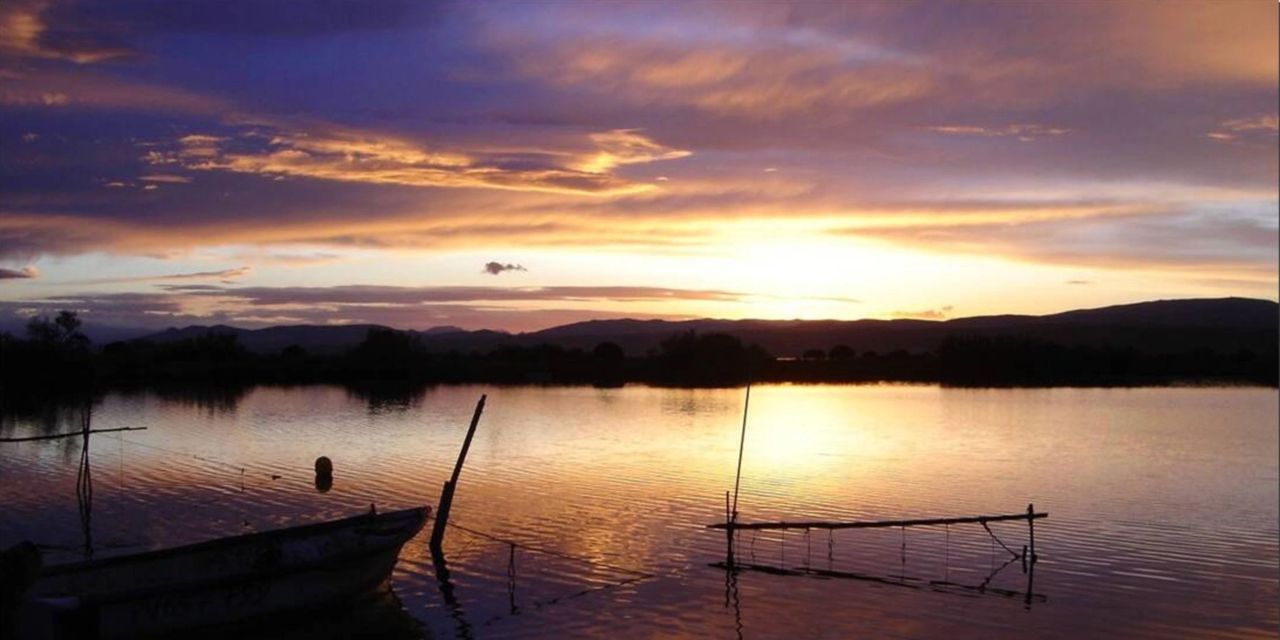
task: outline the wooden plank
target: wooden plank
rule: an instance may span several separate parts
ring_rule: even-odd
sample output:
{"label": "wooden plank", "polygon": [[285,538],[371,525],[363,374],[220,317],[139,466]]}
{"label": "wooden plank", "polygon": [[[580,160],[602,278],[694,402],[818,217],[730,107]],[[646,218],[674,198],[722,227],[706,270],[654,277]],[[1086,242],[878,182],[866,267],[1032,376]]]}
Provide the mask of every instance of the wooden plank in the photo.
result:
{"label": "wooden plank", "polygon": [[1039,519],[1048,517],[1048,513],[1025,513],[1008,515],[985,515],[965,517],[895,520],[836,522],[832,521],[769,522],[749,523],[718,523],[706,525],[707,529],[725,529],[731,525],[734,529],[749,530],[820,529],[852,529],[942,525],[972,523],[986,523],[990,522]]}
{"label": "wooden plank", "polygon": [[146,430],[148,427],[125,427],[124,428],[94,429],[60,434],[14,438],[0,438],[0,442],[4,443],[38,441],[83,436],[87,434],[131,431]]}

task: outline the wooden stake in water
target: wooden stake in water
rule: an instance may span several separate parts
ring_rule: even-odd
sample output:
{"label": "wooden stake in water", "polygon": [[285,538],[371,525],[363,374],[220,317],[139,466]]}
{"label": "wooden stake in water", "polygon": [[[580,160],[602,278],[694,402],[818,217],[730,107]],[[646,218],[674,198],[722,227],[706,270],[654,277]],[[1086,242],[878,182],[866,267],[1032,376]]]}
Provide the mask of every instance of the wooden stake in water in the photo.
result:
{"label": "wooden stake in water", "polygon": [[733,494],[732,506],[728,515],[726,526],[728,545],[728,564],[731,568],[734,563],[734,552],[733,548],[734,528],[738,514],[738,500],[740,485],[741,473],[745,444],[745,437],[751,389],[751,383],[749,379],[746,386],[743,417],[740,438],[740,442]]}
{"label": "wooden stake in water", "polygon": [[430,544],[432,550],[438,553],[440,551],[455,489],[466,457],[486,401],[486,396],[482,395],[477,404],[450,480],[445,481],[437,509]]}

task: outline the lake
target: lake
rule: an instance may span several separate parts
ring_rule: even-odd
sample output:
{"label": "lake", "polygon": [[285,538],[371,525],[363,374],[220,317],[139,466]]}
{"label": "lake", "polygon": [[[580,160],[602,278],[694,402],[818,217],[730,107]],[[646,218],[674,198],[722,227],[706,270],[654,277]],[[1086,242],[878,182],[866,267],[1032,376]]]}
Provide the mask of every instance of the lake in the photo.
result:
{"label": "lake", "polygon": [[[984,390],[895,385],[839,386],[768,385],[752,388],[740,493],[741,520],[858,520],[1025,512],[1029,502],[1050,516],[1034,523],[1039,562],[1030,574],[978,524],[923,528],[739,533],[738,560],[750,568],[731,575],[722,568],[726,536],[703,525],[724,520],[725,492],[733,487],[743,407],[743,389],[448,386],[395,392],[314,386],[199,394],[109,393],[91,409],[94,428],[145,426],[147,431],[95,435],[89,449],[94,481],[92,533],[99,557],[365,512],[434,503],[456,457],[477,398],[489,396],[454,502],[446,546],[450,580],[438,581],[425,542],[427,530],[406,546],[392,580],[400,610],[432,637],[992,637],[1274,637],[1280,618],[1277,391],[1266,388],[1021,389]],[[82,537],[74,488],[81,444],[77,439],[0,445],[0,547],[25,539],[57,547],[51,561],[75,559]],[[13,437],[78,429],[79,409],[52,409],[3,418],[0,435]],[[1027,522],[991,523],[998,540],[1016,550],[1028,542]],[[312,463],[321,454],[334,460],[335,484],[324,494],[313,486]]]}

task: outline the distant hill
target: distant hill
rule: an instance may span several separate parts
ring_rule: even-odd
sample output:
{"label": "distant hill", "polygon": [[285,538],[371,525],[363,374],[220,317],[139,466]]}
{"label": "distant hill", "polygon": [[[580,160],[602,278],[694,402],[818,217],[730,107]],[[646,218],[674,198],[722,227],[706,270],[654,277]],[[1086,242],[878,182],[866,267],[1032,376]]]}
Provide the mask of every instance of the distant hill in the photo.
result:
{"label": "distant hill", "polygon": [[250,351],[262,353],[274,353],[292,345],[299,345],[313,353],[324,354],[341,352],[362,341],[371,329],[387,327],[369,324],[347,325],[305,325],[281,326],[252,330],[223,325],[207,326],[190,326],[180,329],[172,328],[147,336],[142,339],[161,343],[178,341],[210,334],[235,335],[239,343]]}
{"label": "distant hill", "polygon": [[[932,351],[949,335],[1005,335],[1071,344],[1130,346],[1149,352],[1185,351],[1201,348],[1229,351],[1245,348],[1275,348],[1280,325],[1280,305],[1268,300],[1237,298],[1165,300],[1079,310],[1041,316],[1015,315],[983,316],[940,321],[910,320],[731,320],[709,319],[678,321],[652,320],[594,320],[518,334],[487,330],[467,331],[451,326],[411,332],[431,351],[486,351],[505,345],[557,344],[564,347],[590,349],[601,342],[617,342],[629,355],[642,355],[673,334],[686,331],[730,333],[748,343],[757,343],[776,356],[797,356],[809,349],[826,349],[843,344],[860,351]],[[272,353],[295,344],[317,354],[338,352],[358,344],[375,325],[307,325],[274,327],[252,330],[219,325],[170,329],[144,337],[150,341],[169,342],[211,333],[235,333],[240,343],[253,352]]]}

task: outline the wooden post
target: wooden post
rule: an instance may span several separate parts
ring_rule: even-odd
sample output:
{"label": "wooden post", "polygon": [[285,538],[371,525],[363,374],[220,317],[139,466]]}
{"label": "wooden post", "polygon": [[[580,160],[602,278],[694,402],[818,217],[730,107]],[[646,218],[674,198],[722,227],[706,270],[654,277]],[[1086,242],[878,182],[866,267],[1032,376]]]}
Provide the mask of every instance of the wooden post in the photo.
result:
{"label": "wooden post", "polygon": [[440,552],[454,493],[466,457],[486,401],[486,396],[482,395],[477,404],[450,480],[444,483],[436,512],[436,516],[430,540],[430,545],[434,553]]}
{"label": "wooden post", "polygon": [[731,515],[730,498],[730,494],[726,490],[725,497],[725,512],[727,527],[726,525],[727,545],[727,566],[731,569],[735,567],[734,535],[734,528],[735,518]]}
{"label": "wooden post", "polygon": [[1032,504],[1028,504],[1027,511],[1027,518],[1029,530],[1029,562],[1033,564],[1038,560],[1035,550],[1034,527],[1034,510]]}

